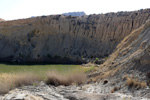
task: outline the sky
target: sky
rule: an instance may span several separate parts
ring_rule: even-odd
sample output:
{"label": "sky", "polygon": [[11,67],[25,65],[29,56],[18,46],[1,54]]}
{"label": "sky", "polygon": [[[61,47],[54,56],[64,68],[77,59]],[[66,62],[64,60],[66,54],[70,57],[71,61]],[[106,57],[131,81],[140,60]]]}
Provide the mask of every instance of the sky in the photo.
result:
{"label": "sky", "polygon": [[68,12],[72,12],[83,11],[87,14],[96,14],[112,12],[125,11],[132,11],[141,9],[150,8],[150,0],[0,0],[0,18],[2,18],[6,20],[12,20],[17,19],[28,18],[34,16],[51,15],[56,14],[60,14]]}

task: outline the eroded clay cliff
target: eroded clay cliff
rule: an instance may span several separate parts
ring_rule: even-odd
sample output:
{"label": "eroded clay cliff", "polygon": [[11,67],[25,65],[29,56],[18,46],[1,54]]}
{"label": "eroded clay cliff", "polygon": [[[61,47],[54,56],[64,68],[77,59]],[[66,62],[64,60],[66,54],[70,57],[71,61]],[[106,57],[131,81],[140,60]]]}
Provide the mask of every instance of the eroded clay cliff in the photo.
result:
{"label": "eroded clay cliff", "polygon": [[111,54],[121,40],[126,36],[130,34],[132,30],[136,29],[146,22],[146,20],[150,18],[150,9],[141,10],[130,12],[125,12],[111,13],[95,15],[84,16],[78,17],[74,17],[61,15],[45,16],[33,18],[17,20],[13,21],[0,22],[0,61],[13,62],[37,62],[60,63],[79,63],[86,62],[88,59],[103,58]]}

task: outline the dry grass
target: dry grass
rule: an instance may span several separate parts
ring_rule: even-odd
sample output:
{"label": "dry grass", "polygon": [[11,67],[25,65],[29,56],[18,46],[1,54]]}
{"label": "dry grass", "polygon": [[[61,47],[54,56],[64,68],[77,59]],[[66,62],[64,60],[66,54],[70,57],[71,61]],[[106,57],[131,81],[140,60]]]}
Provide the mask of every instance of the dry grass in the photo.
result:
{"label": "dry grass", "polygon": [[6,80],[8,81],[4,80],[2,81],[1,79],[0,81],[0,94],[2,94],[7,93],[11,88],[12,90],[12,85],[11,81]]}
{"label": "dry grass", "polygon": [[50,84],[50,83],[56,85],[69,85],[74,83],[75,84],[79,84],[83,83],[86,79],[85,71],[86,72],[88,72],[95,68],[91,67],[89,68],[85,68],[78,65],[36,65],[30,66],[26,65],[20,66],[22,65],[9,65],[9,66],[4,64],[0,64],[0,94],[3,94],[9,92],[10,90],[23,85],[31,85],[39,82],[40,81],[44,81]]}
{"label": "dry grass", "polygon": [[128,77],[127,76],[126,84],[127,86],[137,88],[145,88],[147,86],[145,82],[141,82],[138,80]]}
{"label": "dry grass", "polygon": [[76,73],[75,72],[67,74],[61,74],[57,72],[53,71],[54,72],[48,72],[47,74],[47,78],[46,83],[49,84],[56,86],[60,85],[64,85],[67,86],[72,84],[76,84],[79,85],[85,82],[86,80],[86,75],[83,73],[82,72]]}
{"label": "dry grass", "polygon": [[23,75],[22,73],[20,77],[20,74],[18,74],[16,75],[14,83],[16,87],[24,85],[29,85],[42,80],[43,79],[39,76],[33,73],[24,73]]}
{"label": "dry grass", "polygon": [[15,74],[0,74],[0,94],[6,93],[12,89],[16,87],[18,87],[24,85],[29,85],[42,80],[41,79],[39,76],[38,76],[32,73],[19,73]]}
{"label": "dry grass", "polygon": [[46,72],[44,77],[42,77],[32,72],[16,73],[14,73],[0,74],[0,94],[4,94],[10,91],[10,90],[20,86],[27,85],[31,85],[35,83],[39,82],[43,80],[44,82],[45,80],[47,84],[56,85],[54,86],[62,85],[66,85],[64,86],[68,85],[75,84],[79,85],[83,83],[84,81],[85,83],[86,77],[86,76],[84,72],[80,72],[76,73],[75,72],[68,74],[57,73],[59,72],[57,71],[52,71],[48,72],[46,75]]}
{"label": "dry grass", "polygon": [[94,82],[98,80],[107,79],[116,75],[119,70],[121,70],[121,67],[117,67],[117,68],[110,69],[106,69],[108,70],[102,73],[102,74],[97,76],[92,79]]}

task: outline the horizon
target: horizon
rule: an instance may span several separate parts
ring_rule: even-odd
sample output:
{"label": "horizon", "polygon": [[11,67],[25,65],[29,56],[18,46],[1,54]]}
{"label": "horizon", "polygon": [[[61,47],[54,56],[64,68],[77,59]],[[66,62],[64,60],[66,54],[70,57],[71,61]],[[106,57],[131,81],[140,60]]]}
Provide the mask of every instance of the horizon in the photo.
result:
{"label": "horizon", "polygon": [[114,13],[124,11],[124,12],[129,11],[136,11],[142,9],[149,9],[149,3],[150,1],[146,0],[140,1],[131,0],[133,1],[128,0],[124,1],[115,0],[111,1],[107,0],[94,0],[90,1],[84,0],[80,1],[78,0],[74,1],[64,0],[63,1],[57,0],[54,1],[50,0],[13,0],[4,0],[0,2],[0,9],[2,9],[0,14],[0,18],[4,19],[5,20],[12,20],[21,19],[40,16],[56,15],[64,13],[73,12],[84,12],[88,15],[93,14],[103,14],[107,13],[114,12]]}

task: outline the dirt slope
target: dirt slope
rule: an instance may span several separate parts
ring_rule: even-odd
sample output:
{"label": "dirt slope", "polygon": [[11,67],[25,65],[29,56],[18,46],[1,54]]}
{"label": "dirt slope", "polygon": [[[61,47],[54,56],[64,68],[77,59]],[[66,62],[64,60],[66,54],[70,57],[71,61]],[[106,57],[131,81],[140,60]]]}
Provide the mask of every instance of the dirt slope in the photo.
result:
{"label": "dirt slope", "polygon": [[134,95],[139,96],[141,95],[150,98],[150,74],[150,21],[147,21],[146,24],[142,25],[141,27],[133,31],[130,35],[126,36],[123,40],[117,47],[114,52],[110,55],[106,61],[100,66],[99,70],[94,73],[91,74],[93,80],[95,81],[100,80],[98,81],[109,80],[109,85],[107,86],[115,86],[113,87],[117,90],[114,91],[118,91],[126,93],[126,92],[130,92]]}
{"label": "dirt slope", "polygon": [[117,68],[118,66],[121,67],[121,65],[123,69],[134,70],[132,69],[138,70],[142,72],[146,72],[150,71],[150,39],[150,21],[147,21],[147,23],[143,25],[139,28],[135,30],[122,41],[117,47],[114,52],[115,53],[112,53],[103,65],[100,66],[104,67],[102,66],[107,66],[107,68],[109,68],[108,66],[111,66],[111,68]]}

